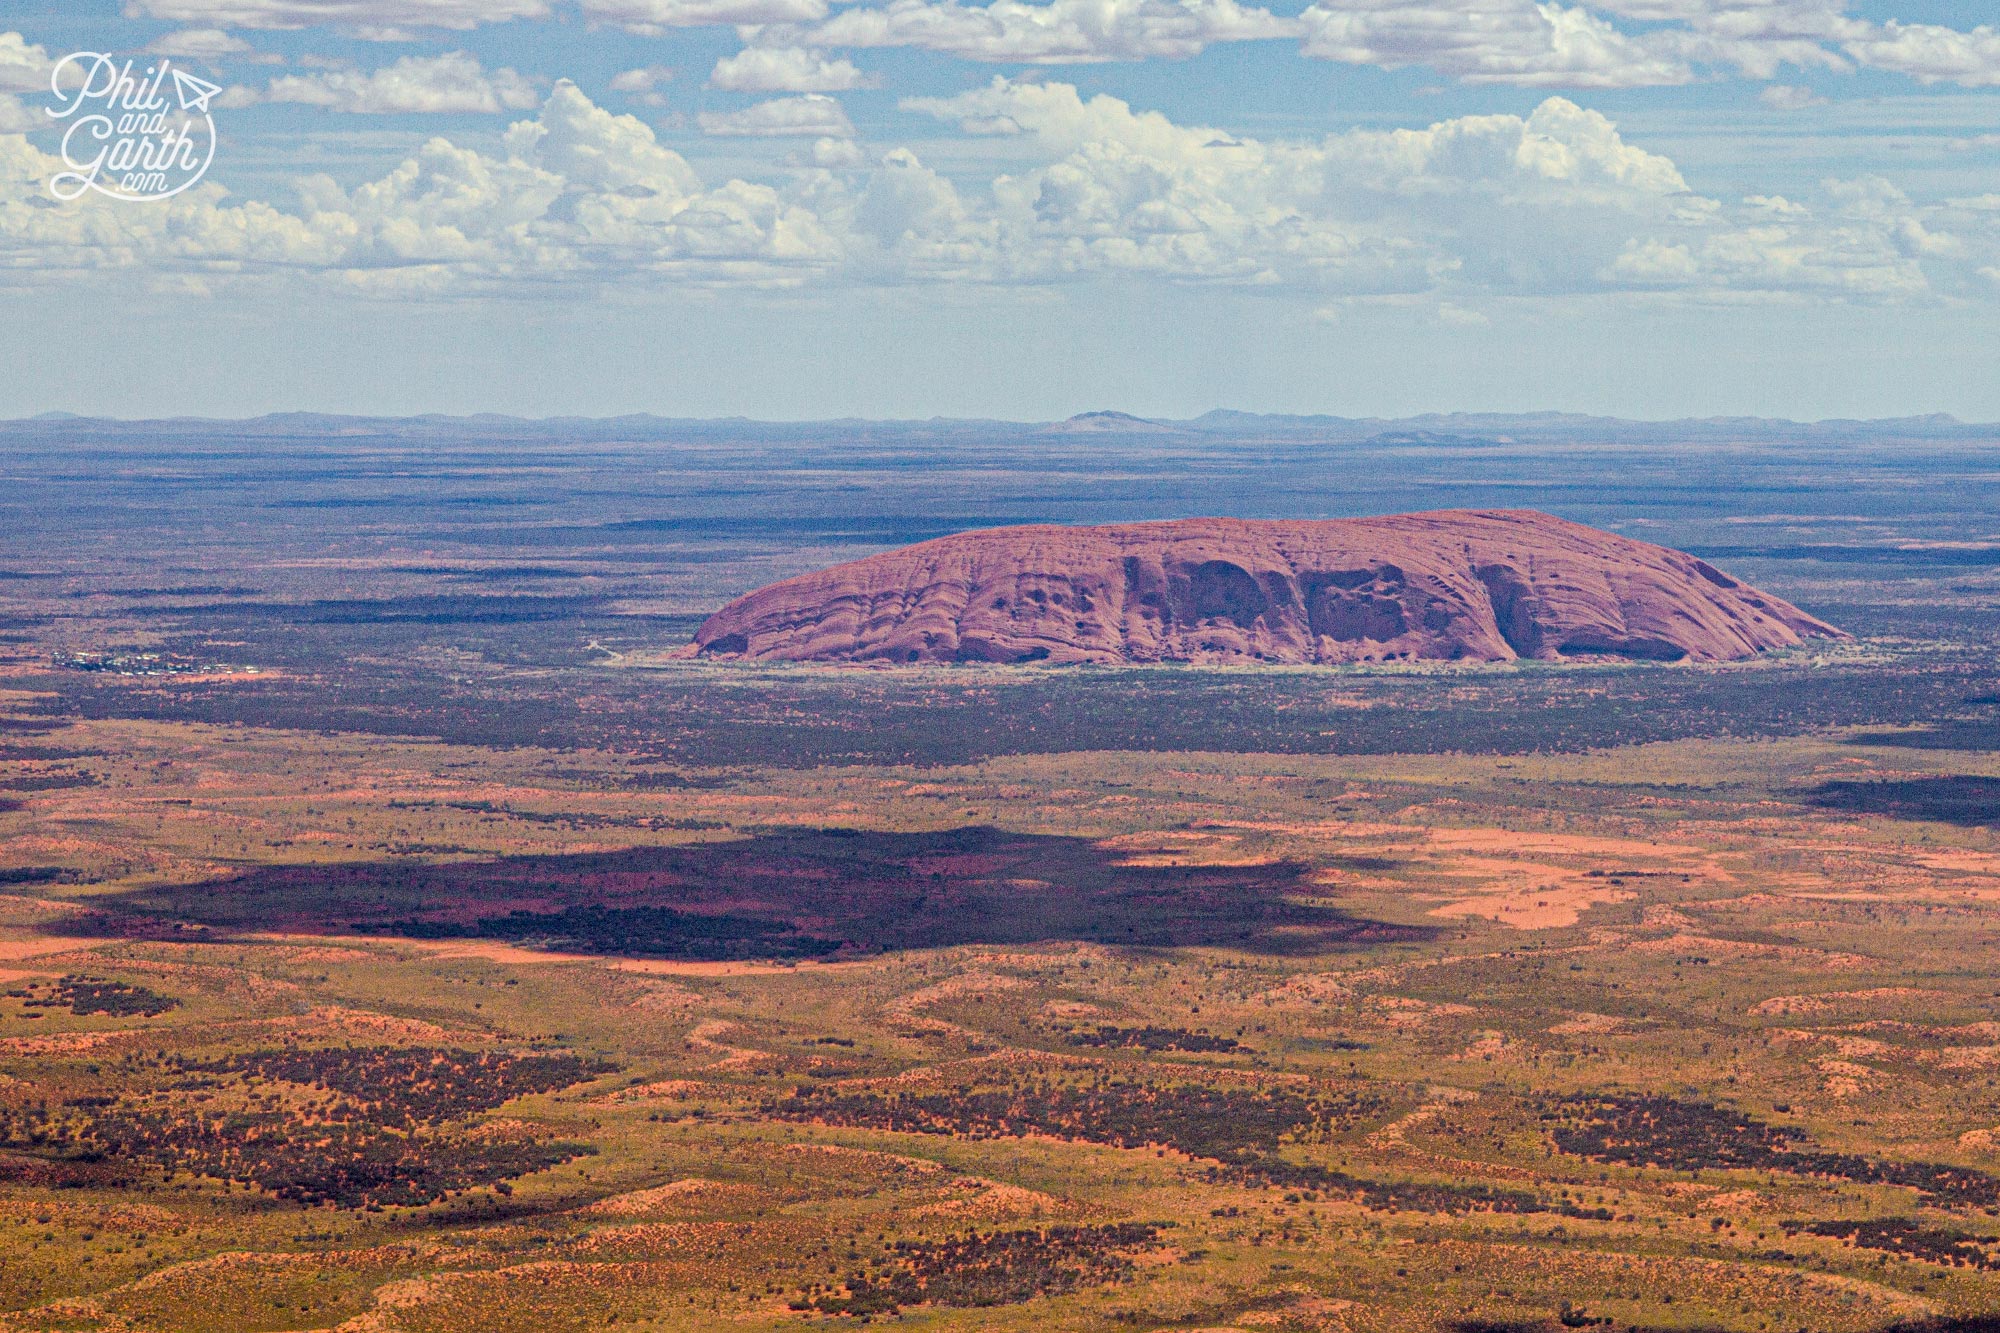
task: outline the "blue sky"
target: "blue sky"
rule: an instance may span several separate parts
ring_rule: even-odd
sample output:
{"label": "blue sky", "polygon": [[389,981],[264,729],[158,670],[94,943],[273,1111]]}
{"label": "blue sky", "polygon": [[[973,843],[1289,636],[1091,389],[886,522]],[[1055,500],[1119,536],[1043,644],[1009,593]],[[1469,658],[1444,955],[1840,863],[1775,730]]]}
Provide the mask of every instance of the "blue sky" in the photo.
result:
{"label": "blue sky", "polygon": [[[29,0],[0,5],[0,416],[60,409],[132,416],[280,410],[1053,417],[1101,406],[1178,417],[1214,407],[1391,415],[1433,410],[1584,410],[1647,417],[1746,413],[1808,417],[1944,412],[2000,420],[2000,34],[1978,6],[1941,0],[1143,0]],[[218,83],[216,161],[199,184],[167,202],[50,196],[60,140],[47,119],[50,68],[74,50],[171,61]]]}

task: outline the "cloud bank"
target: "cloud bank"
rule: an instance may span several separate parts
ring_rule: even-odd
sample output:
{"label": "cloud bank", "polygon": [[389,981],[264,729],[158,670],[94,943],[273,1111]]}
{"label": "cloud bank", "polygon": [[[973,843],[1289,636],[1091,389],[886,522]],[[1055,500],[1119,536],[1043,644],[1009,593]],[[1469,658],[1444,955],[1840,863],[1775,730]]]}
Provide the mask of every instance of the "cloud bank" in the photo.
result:
{"label": "cloud bank", "polygon": [[1314,139],[1252,139],[1183,123],[1059,83],[998,80],[961,96],[906,100],[906,110],[981,133],[1012,135],[1028,167],[980,179],[950,179],[906,149],[861,151],[837,102],[817,93],[777,99],[703,123],[708,134],[816,136],[814,147],[782,183],[707,182],[638,118],[605,111],[565,80],[485,153],[437,137],[384,176],[346,190],[324,176],[305,181],[297,208],[233,202],[213,183],[164,205],[139,208],[108,201],[53,208],[41,189],[56,162],[20,134],[0,134],[0,283],[33,287],[103,271],[199,285],[288,283],[438,300],[499,291],[520,299],[614,286],[854,287],[949,283],[997,287],[1116,281],[1227,285],[1315,302],[1424,301],[1472,320],[1482,302],[1592,296],[1647,300],[1909,302],[2000,297],[2000,195],[1921,206],[1880,178],[1830,182],[1810,198],[1714,198],[1692,187],[1672,160],[1628,141],[1604,115],[1552,96],[1527,115],[1464,116],[1417,128],[1355,130]]}
{"label": "cloud bank", "polygon": [[339,70],[307,75],[286,75],[273,79],[260,93],[237,87],[225,95],[225,106],[244,106],[259,102],[304,104],[352,114],[490,114],[535,108],[542,99],[532,80],[509,68],[488,72],[468,53],[454,52],[432,57],[406,56],[386,67],[370,72]]}

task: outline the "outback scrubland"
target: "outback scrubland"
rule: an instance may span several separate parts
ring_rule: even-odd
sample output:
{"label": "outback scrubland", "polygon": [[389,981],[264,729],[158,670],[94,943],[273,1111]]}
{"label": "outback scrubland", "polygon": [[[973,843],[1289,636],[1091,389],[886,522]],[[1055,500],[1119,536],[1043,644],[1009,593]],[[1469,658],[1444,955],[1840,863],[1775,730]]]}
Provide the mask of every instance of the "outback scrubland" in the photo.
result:
{"label": "outback scrubland", "polygon": [[[1977,451],[1951,511],[1914,511],[1903,481],[1664,498],[1635,464],[1597,459],[1585,520],[1625,512],[1858,636],[1739,664],[1290,669],[939,667],[889,673],[681,661],[697,609],[829,553],[888,544],[880,527],[658,525],[601,501],[604,460],[450,454],[421,506],[359,505],[411,463],[393,442],[307,446],[258,491],[226,448],[211,479],[180,455],[110,450],[101,469],[24,463],[0,607],[0,1329],[388,1333],[875,1326],[989,1330],[1945,1330],[2000,1313],[2000,680]],[[1579,486],[1577,461],[1429,444],[1433,465],[1481,482]],[[1103,518],[1179,502],[1144,441],[1104,463]],[[990,459],[974,482],[923,464],[967,523],[1025,484]],[[795,486],[872,486],[876,464],[850,459]],[[899,456],[869,497],[893,510],[915,463]]]}

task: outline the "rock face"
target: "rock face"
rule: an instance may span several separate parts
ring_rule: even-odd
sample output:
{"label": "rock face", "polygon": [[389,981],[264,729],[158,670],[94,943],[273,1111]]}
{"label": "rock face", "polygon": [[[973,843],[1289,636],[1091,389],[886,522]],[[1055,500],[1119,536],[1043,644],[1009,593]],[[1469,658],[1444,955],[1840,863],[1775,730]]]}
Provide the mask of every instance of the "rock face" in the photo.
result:
{"label": "rock face", "polygon": [[1030,526],[963,532],[774,584],[739,599],[709,618],[696,633],[694,650],[703,656],[803,662],[1342,663],[1424,660],[1499,661],[1609,655],[1661,660],[1722,660],[1844,634],[1779,599],[1747,586],[1691,556],[1531,511],[1441,511],[1384,517],[1325,521],[1253,521],[1216,518],[1092,527]]}

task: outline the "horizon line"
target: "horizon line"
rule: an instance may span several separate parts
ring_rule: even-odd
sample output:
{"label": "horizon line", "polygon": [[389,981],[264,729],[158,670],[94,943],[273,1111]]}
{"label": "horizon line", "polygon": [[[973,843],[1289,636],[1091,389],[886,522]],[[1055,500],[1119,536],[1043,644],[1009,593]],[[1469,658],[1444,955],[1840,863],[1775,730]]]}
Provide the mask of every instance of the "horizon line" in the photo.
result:
{"label": "horizon line", "polygon": [[178,414],[159,416],[122,416],[54,410],[0,419],[0,426],[80,424],[144,425],[153,424],[244,425],[288,419],[364,422],[503,422],[530,425],[640,421],[710,425],[733,424],[763,426],[956,424],[1043,427],[1095,422],[1128,429],[1154,426],[1171,429],[1222,418],[1349,424],[1390,424],[1438,420],[1604,423],[1640,426],[1755,424],[1765,426],[1891,425],[1922,424],[1970,429],[2000,429],[2000,421],[1966,421],[1948,412],[1910,413],[1890,416],[1799,418],[1738,413],[1665,417],[1634,417],[1553,408],[1528,410],[1438,409],[1399,415],[1267,411],[1218,407],[1190,417],[1146,416],[1117,409],[1090,409],[1059,418],[1015,418],[969,415],[892,416],[758,417],[737,413],[708,416],[674,416],[650,410],[607,414],[560,413],[538,416],[499,412],[377,412],[288,409],[237,416]]}

